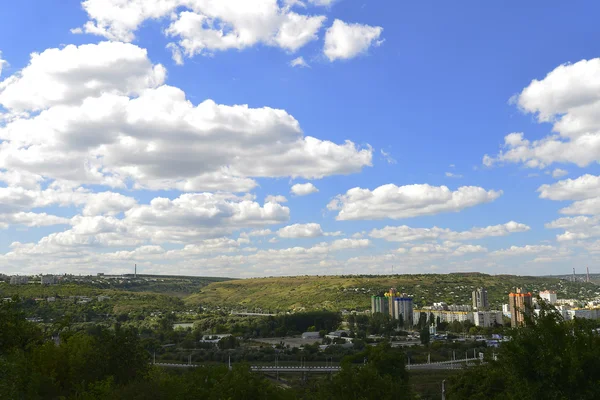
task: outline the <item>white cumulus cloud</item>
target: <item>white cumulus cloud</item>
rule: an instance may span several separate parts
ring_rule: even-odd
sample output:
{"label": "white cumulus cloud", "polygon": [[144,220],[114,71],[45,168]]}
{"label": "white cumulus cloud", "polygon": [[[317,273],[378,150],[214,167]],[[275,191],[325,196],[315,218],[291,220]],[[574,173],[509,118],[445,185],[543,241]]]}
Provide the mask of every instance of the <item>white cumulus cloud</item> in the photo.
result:
{"label": "white cumulus cloud", "polygon": [[559,181],[553,184],[546,184],[537,189],[541,198],[560,201],[569,200],[575,201],[570,205],[560,210],[561,213],[573,215],[580,214],[600,214],[600,177],[594,175],[586,174],[575,179],[568,179]]}
{"label": "white cumulus cloud", "polygon": [[291,187],[291,193],[297,196],[303,196],[318,192],[319,190],[311,183],[306,183],[304,184],[296,184]]}
{"label": "white cumulus cloud", "polygon": [[[105,89],[89,89],[84,82],[98,82],[84,61],[74,62],[69,74],[76,77],[73,83],[60,77],[52,84],[53,74],[42,74],[50,88],[56,85],[64,89],[55,92],[44,87],[44,82],[38,81],[37,74],[22,72],[1,82],[0,104],[19,109],[49,107],[33,117],[19,117],[0,127],[0,169],[78,184],[99,184],[123,188],[129,183],[135,188],[160,189],[176,189],[190,192],[207,190],[241,192],[248,191],[256,186],[255,177],[302,177],[308,179],[318,179],[328,175],[353,173],[372,163],[372,148],[360,149],[348,140],[341,145],[304,135],[297,120],[285,111],[266,107],[253,109],[245,105],[220,105],[209,99],[194,106],[180,89],[166,85],[141,90],[149,82],[153,85],[157,82],[154,72],[158,68],[148,63],[145,52],[133,45],[119,44],[131,50],[143,60],[136,64],[120,63],[116,73],[118,79],[107,78],[114,72],[103,65],[95,70],[105,81],[98,86]],[[76,57],[90,56],[96,50],[104,56],[112,48],[113,42],[88,47],[83,53],[72,47],[68,52]],[[33,60],[28,68],[45,68]],[[136,98],[125,95],[140,91]],[[84,71],[79,73],[75,66],[81,66]]]}
{"label": "white cumulus cloud", "polygon": [[[175,63],[182,64],[182,53],[188,56],[232,49],[243,49],[260,43],[293,52],[319,37],[318,33],[326,19],[324,15],[311,15],[299,14],[291,10],[290,4],[280,7],[277,0],[145,0],[84,0],[81,5],[91,19],[82,27],[71,31],[75,33],[87,33],[102,36],[115,41],[132,42],[135,38],[135,33],[145,21],[152,20],[166,23],[169,17],[170,21],[164,31],[165,35],[176,38],[177,43],[170,47]],[[330,5],[332,0],[310,0],[314,5]]]}
{"label": "white cumulus cloud", "polygon": [[439,240],[458,241],[475,240],[490,237],[506,236],[513,233],[530,231],[530,227],[524,224],[511,221],[504,224],[485,227],[475,227],[466,231],[459,232],[444,228],[435,227],[431,228],[415,228],[404,225],[400,226],[387,226],[381,229],[375,229],[370,232],[369,237],[383,239],[387,241],[398,242],[405,242],[426,240]]}
{"label": "white cumulus cloud", "polygon": [[399,187],[393,184],[387,184],[372,190],[357,187],[349,190],[345,194],[336,196],[328,205],[328,209],[338,211],[337,220],[361,220],[390,218],[395,219],[408,218],[425,215],[432,215],[447,212],[456,212],[469,207],[493,201],[501,195],[502,191],[486,190],[480,187],[464,186],[452,192],[447,186],[433,186],[426,184],[418,184]]}
{"label": "white cumulus cloud", "polygon": [[558,168],[557,168],[552,171],[552,177],[557,178],[559,178],[568,174],[568,171]]}
{"label": "white cumulus cloud", "polygon": [[302,56],[301,56],[294,59],[290,62],[290,66],[295,67],[301,67],[305,68],[306,67],[310,67],[308,63],[306,62]]}
{"label": "white cumulus cloud", "polygon": [[277,233],[279,237],[284,238],[311,238],[323,236],[324,234],[321,227],[319,223],[310,223],[306,224],[296,224],[290,225],[280,229]]}
{"label": "white cumulus cloud", "polygon": [[331,27],[327,29],[325,37],[324,52],[325,56],[332,62],[336,60],[353,58],[364,53],[373,45],[378,45],[382,42],[379,39],[383,31],[383,27],[365,25],[356,23],[347,23],[341,20],[336,19]]}
{"label": "white cumulus cloud", "polygon": [[547,245],[527,245],[523,246],[512,246],[506,249],[498,250],[491,253],[491,255],[498,256],[520,256],[525,255],[542,253],[555,251],[557,249],[553,246]]}
{"label": "white cumulus cloud", "polygon": [[287,198],[285,196],[279,195],[269,195],[265,197],[265,202],[282,203],[283,203],[287,202]]}
{"label": "white cumulus cloud", "polygon": [[506,136],[504,148],[496,157],[485,156],[483,161],[487,166],[497,162],[521,163],[530,168],[543,168],[554,163],[572,163],[582,167],[600,161],[600,57],[589,60],[582,60],[573,64],[565,64],[556,68],[541,80],[534,79],[522,92],[512,99],[525,112],[534,114],[540,123],[553,123],[553,133],[541,139],[533,141],[527,140],[522,133],[512,133]]}
{"label": "white cumulus cloud", "polygon": [[2,74],[3,67],[7,66],[8,64],[8,62],[6,60],[2,59],[2,53],[0,50],[0,77]]}
{"label": "white cumulus cloud", "polygon": [[20,111],[38,111],[56,105],[76,105],[87,97],[110,93],[126,95],[137,95],[146,89],[157,87],[164,83],[166,76],[166,70],[161,64],[153,65],[148,58],[146,50],[131,44],[115,42],[103,42],[98,44],[70,45],[60,49],[56,48],[48,49],[40,53],[32,53],[30,64],[17,73],[0,82],[0,104],[9,110]]}

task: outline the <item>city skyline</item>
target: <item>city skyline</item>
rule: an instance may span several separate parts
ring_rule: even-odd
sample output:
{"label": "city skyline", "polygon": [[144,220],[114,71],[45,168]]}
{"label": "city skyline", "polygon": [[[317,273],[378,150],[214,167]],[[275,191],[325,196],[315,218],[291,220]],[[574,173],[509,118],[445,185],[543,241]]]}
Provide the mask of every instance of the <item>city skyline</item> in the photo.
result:
{"label": "city skyline", "polygon": [[0,21],[0,272],[7,274],[106,274],[138,273],[241,277],[318,274],[391,274],[470,272],[537,275],[568,274],[573,267],[596,275],[600,233],[600,149],[600,55],[594,43],[600,31],[594,18],[600,6],[590,3],[583,10],[558,2],[483,4],[473,1],[455,5],[365,3],[352,0],[224,0],[220,2],[168,0],[67,0],[59,6],[26,0],[3,6]]}

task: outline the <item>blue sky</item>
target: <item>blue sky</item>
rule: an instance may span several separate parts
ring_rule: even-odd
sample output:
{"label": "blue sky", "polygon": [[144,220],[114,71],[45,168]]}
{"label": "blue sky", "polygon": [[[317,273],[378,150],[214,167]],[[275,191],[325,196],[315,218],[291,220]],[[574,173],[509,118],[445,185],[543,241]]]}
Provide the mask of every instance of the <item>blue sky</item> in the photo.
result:
{"label": "blue sky", "polygon": [[0,271],[10,273],[64,272],[83,273],[130,271],[133,262],[149,273],[238,276],[391,272],[414,273],[468,271],[543,275],[593,268],[600,245],[600,181],[597,163],[600,156],[600,76],[598,7],[594,2],[478,2],[444,3],[335,0],[231,0],[65,1],[57,4],[28,0],[0,7]]}

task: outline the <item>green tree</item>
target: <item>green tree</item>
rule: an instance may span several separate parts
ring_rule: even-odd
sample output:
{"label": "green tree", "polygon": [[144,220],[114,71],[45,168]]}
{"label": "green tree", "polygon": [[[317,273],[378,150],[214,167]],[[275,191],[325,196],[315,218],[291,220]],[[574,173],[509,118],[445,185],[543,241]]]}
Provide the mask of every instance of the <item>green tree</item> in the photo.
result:
{"label": "green tree", "polygon": [[427,345],[429,344],[430,340],[430,334],[429,329],[428,327],[424,327],[420,332],[420,339],[422,344]]}
{"label": "green tree", "polygon": [[467,370],[451,382],[448,393],[448,399],[537,399],[542,398],[551,400],[574,399],[600,399],[600,338],[592,328],[592,321],[585,320],[563,321],[559,314],[549,307],[544,305],[539,317],[532,317],[526,327],[510,330],[511,340],[502,344],[497,355],[497,361],[490,360],[487,366]]}
{"label": "green tree", "polygon": [[239,346],[239,342],[235,336],[231,335],[227,336],[225,336],[219,340],[218,345],[219,349],[224,350],[230,349],[234,349]]}
{"label": "green tree", "polygon": [[307,399],[347,399],[351,400],[358,399],[364,400],[373,399],[413,399],[409,384],[409,376],[405,366],[405,355],[401,350],[393,348],[386,342],[373,347],[369,345],[363,352],[343,359],[341,372],[333,376],[330,381],[324,381],[317,390],[301,397]]}

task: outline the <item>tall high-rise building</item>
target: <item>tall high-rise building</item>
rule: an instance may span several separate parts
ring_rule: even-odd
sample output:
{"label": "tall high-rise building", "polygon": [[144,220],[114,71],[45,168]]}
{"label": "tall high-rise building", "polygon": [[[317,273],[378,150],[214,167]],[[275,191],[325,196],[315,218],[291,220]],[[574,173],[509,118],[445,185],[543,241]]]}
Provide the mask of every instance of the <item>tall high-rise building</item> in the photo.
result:
{"label": "tall high-rise building", "polygon": [[486,288],[482,287],[483,288],[478,288],[472,292],[472,303],[473,309],[482,310],[487,310],[489,307],[488,296]]}
{"label": "tall high-rise building", "polygon": [[413,321],[413,299],[406,294],[397,292],[395,288],[391,288],[389,291],[384,294],[388,301],[388,311],[391,318],[397,320],[402,318],[405,324],[412,327]]}
{"label": "tall high-rise building", "polygon": [[520,288],[517,288],[515,293],[509,293],[509,304],[511,315],[511,326],[516,327],[521,326],[525,324],[525,317],[531,313],[532,305],[532,295],[530,292],[526,292]]}
{"label": "tall high-rise building", "polygon": [[372,314],[379,312],[380,313],[384,313],[384,314],[389,312],[388,305],[388,301],[387,297],[381,296],[371,296],[371,310]]}

